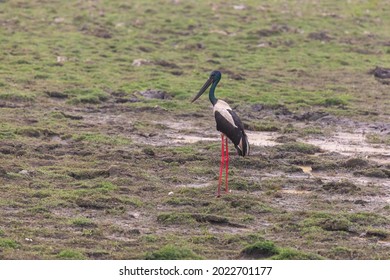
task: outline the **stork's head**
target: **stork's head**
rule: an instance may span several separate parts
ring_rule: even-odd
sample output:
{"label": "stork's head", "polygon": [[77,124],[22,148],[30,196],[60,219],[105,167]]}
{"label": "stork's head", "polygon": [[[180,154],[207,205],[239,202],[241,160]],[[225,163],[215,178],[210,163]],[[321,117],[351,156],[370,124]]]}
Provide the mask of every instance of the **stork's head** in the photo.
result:
{"label": "stork's head", "polygon": [[191,102],[193,102],[197,100],[207,89],[211,84],[213,84],[217,85],[221,78],[221,72],[216,70],[215,70],[213,71],[212,71],[208,79],[202,87],[198,93]]}

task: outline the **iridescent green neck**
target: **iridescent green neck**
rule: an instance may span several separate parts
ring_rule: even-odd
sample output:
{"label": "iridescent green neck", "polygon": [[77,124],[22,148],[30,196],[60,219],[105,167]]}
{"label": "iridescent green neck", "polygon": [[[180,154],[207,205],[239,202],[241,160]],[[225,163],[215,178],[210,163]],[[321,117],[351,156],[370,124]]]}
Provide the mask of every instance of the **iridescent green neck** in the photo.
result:
{"label": "iridescent green neck", "polygon": [[215,93],[215,89],[219,81],[217,80],[215,81],[214,81],[210,89],[209,94],[209,98],[210,102],[214,105],[216,104],[218,100],[215,96],[214,91]]}

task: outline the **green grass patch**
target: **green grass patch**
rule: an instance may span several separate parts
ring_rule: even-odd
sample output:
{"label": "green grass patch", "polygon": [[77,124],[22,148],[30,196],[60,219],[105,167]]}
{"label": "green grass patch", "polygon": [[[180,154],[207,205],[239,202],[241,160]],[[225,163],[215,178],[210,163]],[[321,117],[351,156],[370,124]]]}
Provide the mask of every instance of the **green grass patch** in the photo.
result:
{"label": "green grass patch", "polygon": [[287,143],[276,146],[276,149],[283,152],[301,153],[306,154],[313,154],[323,151],[318,147],[310,144],[298,142],[289,142],[291,143]]}
{"label": "green grass patch", "polygon": [[264,240],[263,241],[259,241],[252,244],[248,245],[242,250],[240,255],[244,258],[255,259],[263,259],[284,260],[314,260],[323,259],[322,257],[316,254],[308,253],[289,248],[285,248],[276,246],[272,241]]}
{"label": "green grass patch", "polygon": [[304,219],[302,223],[303,227],[318,227],[326,231],[343,231],[348,232],[352,230],[353,224],[350,220],[346,218],[342,215],[336,215],[328,213],[316,212],[318,213],[312,213],[309,218]]}
{"label": "green grass patch", "polygon": [[15,128],[14,128],[9,125],[4,123],[0,123],[0,140],[14,139],[16,136],[15,132]]}
{"label": "green grass patch", "polygon": [[145,259],[150,260],[196,260],[203,259],[202,257],[196,254],[190,249],[183,246],[178,247],[174,245],[167,245],[156,251],[149,253],[146,254]]}
{"label": "green grass patch", "polygon": [[188,224],[193,223],[196,221],[192,215],[188,213],[177,213],[173,212],[171,213],[162,213],[157,216],[157,221],[164,224]]}
{"label": "green grass patch", "polygon": [[311,253],[308,253],[289,248],[281,248],[278,253],[277,255],[271,257],[272,260],[318,260],[325,259],[319,255]]}
{"label": "green grass patch", "polygon": [[130,139],[119,136],[112,136],[96,133],[83,133],[85,134],[74,135],[73,138],[76,141],[83,141],[93,143],[111,145],[128,145],[132,142],[131,141]]}
{"label": "green grass patch", "polygon": [[57,259],[68,260],[82,260],[86,259],[86,258],[83,253],[80,252],[75,250],[70,249],[66,249],[61,251],[57,254]]}
{"label": "green grass patch", "polygon": [[261,259],[268,258],[272,256],[276,255],[279,253],[279,249],[272,241],[268,241],[267,240],[263,241],[259,241],[253,244],[247,246],[243,249],[241,253],[243,256],[257,259]]}
{"label": "green grass patch", "polygon": [[20,244],[17,242],[11,239],[5,238],[0,238],[0,248],[4,248],[17,249],[20,247]]}
{"label": "green grass patch", "polygon": [[70,220],[70,223],[75,226],[78,227],[95,227],[97,226],[95,222],[90,219],[83,217],[78,217]]}
{"label": "green grass patch", "polygon": [[102,102],[107,101],[109,97],[109,95],[103,91],[98,89],[74,89],[63,92],[71,97],[69,101],[70,104],[84,104],[82,103],[98,104]]}
{"label": "green grass patch", "polygon": [[15,102],[30,102],[35,100],[35,94],[34,94],[30,92],[8,91],[10,92],[0,92],[0,100]]}
{"label": "green grass patch", "polygon": [[323,129],[319,127],[305,127],[301,132],[302,135],[323,135],[324,133],[323,134]]}
{"label": "green grass patch", "polygon": [[264,131],[275,132],[280,130],[280,124],[269,122],[255,122],[251,121],[253,122],[247,122],[245,123],[246,127],[246,129],[254,131]]}

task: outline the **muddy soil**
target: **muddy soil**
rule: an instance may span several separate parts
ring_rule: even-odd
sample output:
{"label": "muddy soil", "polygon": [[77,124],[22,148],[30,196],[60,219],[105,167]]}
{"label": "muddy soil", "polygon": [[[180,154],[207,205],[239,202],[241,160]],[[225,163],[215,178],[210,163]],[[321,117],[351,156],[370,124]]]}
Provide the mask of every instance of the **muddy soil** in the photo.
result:
{"label": "muddy soil", "polygon": [[[366,135],[388,136],[388,125],[384,123],[367,123],[347,120],[328,115],[309,120],[289,113],[279,120],[280,127],[294,127],[294,131],[247,131],[251,147],[251,155],[245,158],[239,158],[231,145],[230,154],[230,192],[219,198],[215,197],[219,166],[220,140],[211,112],[206,108],[201,114],[175,114],[157,106],[134,108],[124,103],[108,102],[103,105],[80,107],[68,106],[64,101],[47,97],[46,103],[28,105],[30,111],[18,119],[19,124],[36,123],[38,119],[54,116],[64,125],[48,131],[39,129],[25,131],[15,140],[1,139],[1,159],[0,178],[5,189],[2,198],[2,220],[23,250],[23,254],[3,252],[3,258],[40,258],[35,248],[43,248],[45,258],[55,258],[62,248],[71,246],[71,238],[78,240],[76,246],[86,258],[143,258],[147,252],[178,238],[181,244],[191,244],[190,238],[205,240],[207,234],[211,239],[194,247],[193,251],[206,258],[239,258],[243,240],[257,234],[278,244],[326,258],[390,258],[389,252],[390,156],[389,143],[371,143]],[[115,253],[109,250],[113,241],[120,245]],[[315,127],[314,134],[301,134]],[[259,114],[263,110],[257,106],[253,113]],[[16,113],[9,110],[10,118]],[[128,251],[129,246],[137,250]]]}

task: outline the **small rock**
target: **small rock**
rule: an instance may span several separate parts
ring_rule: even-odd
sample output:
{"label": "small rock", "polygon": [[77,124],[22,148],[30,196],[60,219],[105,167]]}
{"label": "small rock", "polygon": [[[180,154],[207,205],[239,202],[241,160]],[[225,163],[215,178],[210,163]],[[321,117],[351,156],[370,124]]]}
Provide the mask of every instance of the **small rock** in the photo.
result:
{"label": "small rock", "polygon": [[25,170],[22,170],[18,172],[19,174],[24,175],[29,175],[29,171]]}
{"label": "small rock", "polygon": [[242,4],[238,5],[235,5],[232,7],[236,10],[245,10],[246,8],[246,6]]}
{"label": "small rock", "polygon": [[171,98],[167,92],[160,90],[153,89],[149,89],[138,93],[141,95],[146,98],[153,99],[169,99]]}
{"label": "small rock", "polygon": [[386,68],[380,67],[377,66],[372,72],[376,78],[385,79],[389,79],[390,77],[390,68]]}
{"label": "small rock", "polygon": [[135,59],[134,61],[133,59],[132,66],[133,66],[140,67],[138,66],[146,65],[150,64],[150,61],[145,59]]}
{"label": "small rock", "polygon": [[138,219],[140,215],[139,213],[135,212],[133,213],[129,213],[129,216],[133,218]]}
{"label": "small rock", "polygon": [[61,17],[58,17],[54,19],[54,22],[57,23],[61,23],[65,21],[65,19]]}
{"label": "small rock", "polygon": [[34,241],[30,238],[25,238],[25,241],[31,242]]}
{"label": "small rock", "polygon": [[67,61],[67,57],[63,56],[57,56],[57,63],[63,63]]}

